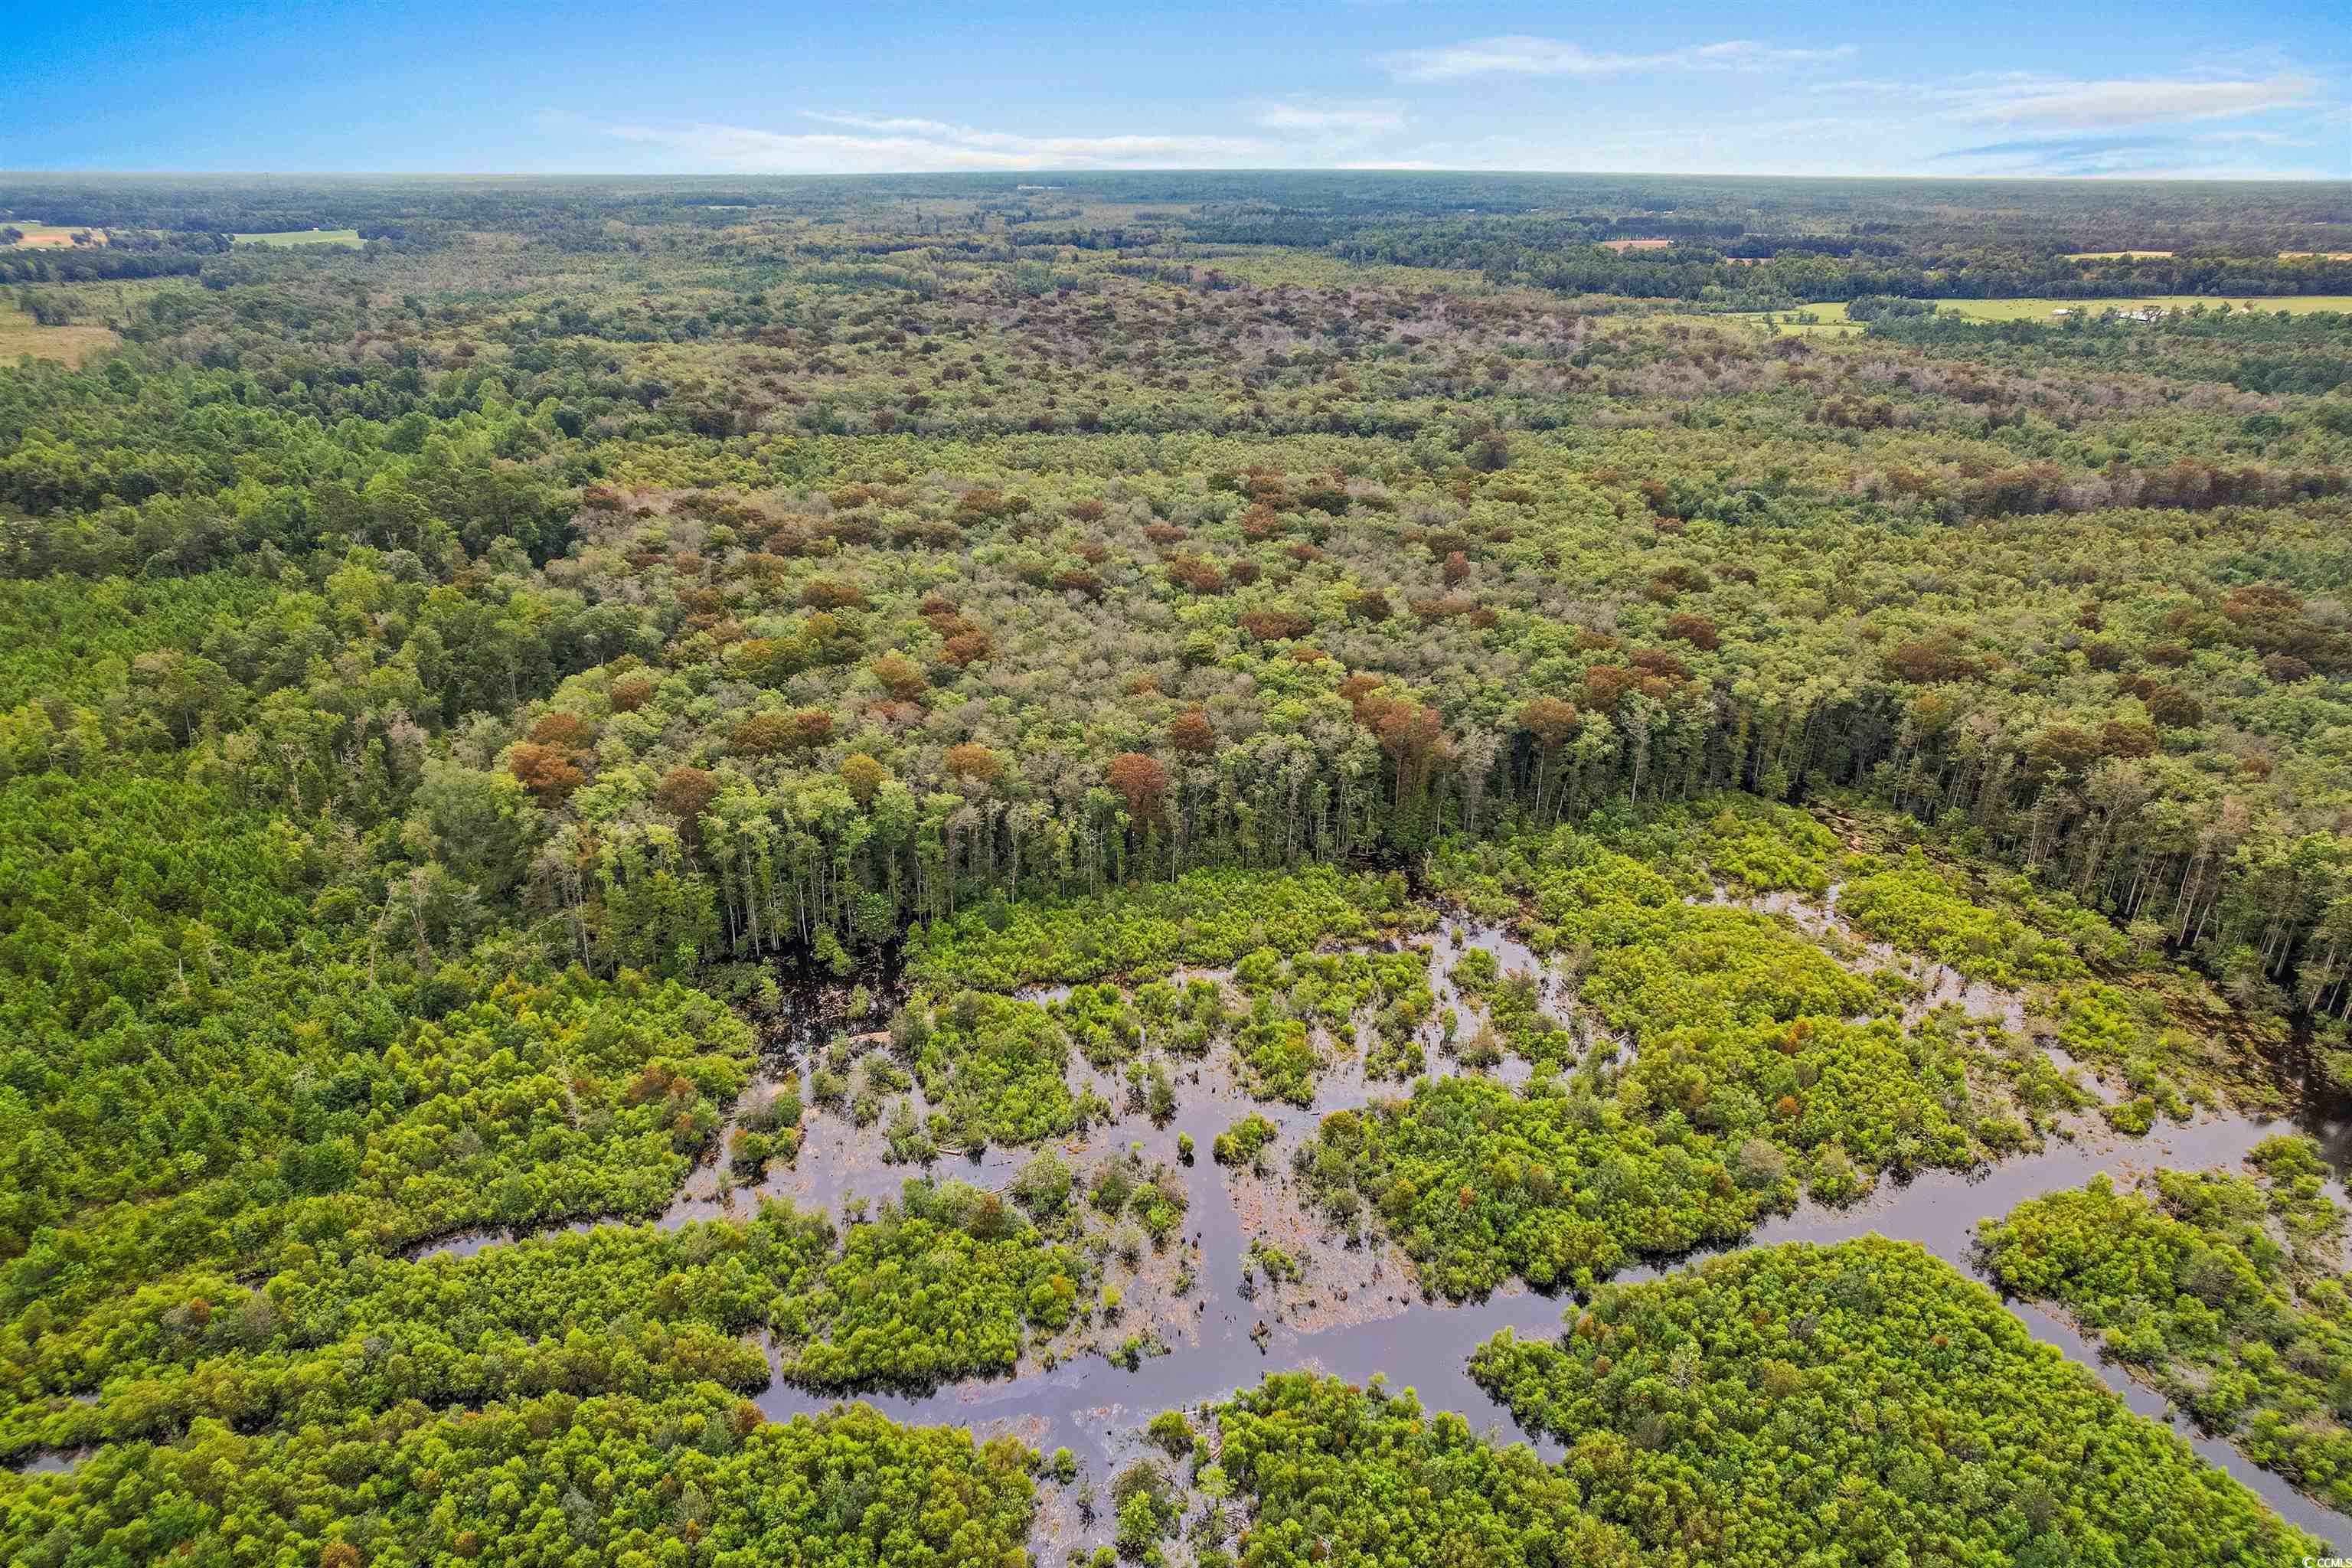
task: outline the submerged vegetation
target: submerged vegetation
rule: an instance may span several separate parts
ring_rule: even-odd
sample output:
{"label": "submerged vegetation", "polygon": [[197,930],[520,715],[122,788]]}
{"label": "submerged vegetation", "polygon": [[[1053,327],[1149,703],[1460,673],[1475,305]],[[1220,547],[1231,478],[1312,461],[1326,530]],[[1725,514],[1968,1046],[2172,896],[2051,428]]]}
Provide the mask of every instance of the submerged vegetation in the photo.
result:
{"label": "submerged vegetation", "polygon": [[2097,1561],[2146,1551],[2182,1563],[2256,1561],[2299,1553],[2306,1544],[2161,1426],[2134,1415],[2091,1373],[2034,1342],[1988,1292],[1916,1248],[1874,1238],[1838,1246],[1762,1248],[1645,1285],[1603,1290],[1553,1343],[1499,1338],[1478,1352],[1473,1373],[1527,1425],[1568,1445],[1561,1470],[1588,1488],[1585,1508],[1664,1562],[1776,1563],[1833,1549],[1880,1559],[1899,1555],[1948,1562]]}
{"label": "submerged vegetation", "polygon": [[[1653,1284],[1602,1289],[1554,1342],[1497,1336],[1473,1357],[1473,1374],[1528,1429],[1559,1440],[1559,1462],[1474,1433],[1457,1415],[1424,1411],[1415,1396],[1305,1373],[1277,1373],[1205,1412],[1218,1441],[1188,1450],[1202,1508],[1185,1531],[1202,1562],[1278,1566],[1322,1562],[1779,1564],[1843,1553],[1863,1560],[1938,1563],[2105,1562],[2151,1551],[2168,1562],[2223,1563],[2294,1556],[2315,1544],[2270,1516],[2163,1427],[2133,1415],[2090,1373],[2032,1342],[1989,1293],[1915,1248],[1874,1238],[1829,1247],[1786,1246],[1717,1261]],[[1226,1500],[1243,1504],[1246,1527],[1236,1531]]]}
{"label": "submerged vegetation", "polygon": [[2085,1189],[2033,1199],[1982,1228],[1980,1239],[1992,1277],[2006,1291],[2061,1306],[2097,1336],[2101,1352],[2152,1381],[2204,1428],[2230,1436],[2250,1457],[2341,1510],[2352,1499],[2352,1307],[2344,1284],[2344,1213],[2320,1190],[2328,1171],[2308,1140],[2281,1137],[2255,1149],[2252,1173],[2158,1171],[2136,1192],[2122,1192],[2105,1175]]}
{"label": "submerged vegetation", "polygon": [[209,1418],[247,1432],[352,1424],[413,1403],[432,1409],[481,1405],[542,1392],[656,1395],[675,1384],[710,1382],[748,1392],[767,1386],[770,1366],[750,1334],[772,1331],[786,1380],[824,1390],[919,1386],[1012,1369],[1028,1333],[1062,1330],[1084,1306],[1087,1266],[994,1194],[916,1183],[877,1220],[837,1237],[826,1220],[773,1204],[750,1221],[710,1221],[677,1230],[601,1226],[492,1247],[469,1257],[310,1264],[251,1283],[198,1275],[145,1289],[38,1337],[14,1324],[5,1347],[20,1391],[0,1438],[5,1452],[168,1437]]}

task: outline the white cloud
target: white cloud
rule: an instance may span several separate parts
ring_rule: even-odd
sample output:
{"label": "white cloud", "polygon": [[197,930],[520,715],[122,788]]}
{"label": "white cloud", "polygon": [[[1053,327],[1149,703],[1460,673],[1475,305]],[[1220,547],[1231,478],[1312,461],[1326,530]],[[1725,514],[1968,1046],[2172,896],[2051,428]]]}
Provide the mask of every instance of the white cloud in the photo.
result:
{"label": "white cloud", "polygon": [[1769,46],[1753,40],[1735,40],[1695,47],[1659,57],[1663,62],[1696,68],[1720,68],[1742,70],[1779,70],[1849,58],[1857,52],[1851,43],[1821,49]]}
{"label": "white cloud", "polygon": [[[2231,118],[2276,110],[2315,107],[2314,95],[2322,84],[2306,73],[2282,69],[2264,77],[2240,76],[2077,81],[2018,71],[1966,73],[1945,84],[1878,79],[1843,79],[1807,83],[1806,93],[1843,100],[1895,99],[1914,111],[1932,108],[1940,119],[1988,124],[2039,124],[2090,130]],[[2315,117],[2324,123],[2329,111],[2318,108]]]}
{"label": "white cloud", "polygon": [[1318,108],[1286,103],[1265,104],[1255,113],[1255,122],[1265,129],[1343,138],[1365,137],[1398,131],[1404,127],[1405,116],[1396,105],[1386,102]]}
{"label": "white cloud", "polygon": [[2294,148],[2309,148],[2322,145],[2319,142],[2291,136],[2281,132],[2255,130],[2229,130],[2198,133],[2192,140],[2205,143],[2235,143]]}
{"label": "white cloud", "polygon": [[803,110],[799,112],[803,118],[873,132],[909,133],[927,136],[953,136],[958,129],[945,122],[927,119],[901,117],[880,117],[850,112]]}
{"label": "white cloud", "polygon": [[1507,35],[1428,48],[1400,51],[1384,57],[1383,64],[1401,79],[1418,81],[1453,80],[1496,74],[1588,79],[1666,69],[1758,71],[1785,69],[1850,57],[1855,52],[1852,44],[1825,48],[1781,47],[1749,40],[1729,40],[1648,54],[1597,53],[1573,42],[1526,35]]}
{"label": "white cloud", "polygon": [[2269,179],[2294,177],[2277,170],[2242,162],[2216,162],[2238,155],[2217,148],[2239,145],[2298,147],[2311,144],[2259,132],[2227,132],[2190,134],[2167,130],[2020,138],[1936,153],[1930,161],[1972,175],[2080,178]]}
{"label": "white cloud", "polygon": [[1057,167],[1210,166],[1263,162],[1274,149],[1256,140],[1237,137],[1137,134],[1032,136],[956,126],[929,120],[803,111],[806,117],[869,132],[782,132],[751,127],[704,122],[664,126],[623,124],[606,127],[608,135],[671,151],[684,169],[737,173],[856,173],[1012,171]]}
{"label": "white cloud", "polygon": [[[1972,174],[2025,174],[2040,176],[2273,177],[2275,169],[2211,166],[2214,158],[2254,156],[2263,149],[2296,153],[2325,145],[2315,127],[2326,120],[2321,82],[2273,61],[2267,74],[2254,75],[2252,61],[2192,77],[2079,80],[2025,71],[1973,71],[1941,83],[1852,79],[1811,84],[1807,92],[1851,107],[1862,120],[1853,142],[1910,149],[1907,172],[1961,164]],[[1995,140],[1984,136],[1987,126],[2010,133]],[[1937,148],[1964,137],[1969,144]]]}
{"label": "white cloud", "polygon": [[2307,76],[2288,72],[2252,80],[2120,79],[2095,81],[2019,81],[1970,92],[1962,117],[1978,122],[2004,124],[2031,123],[2091,128],[2218,119],[2307,105],[2317,82]]}
{"label": "white cloud", "polygon": [[1848,78],[1811,82],[1799,89],[1810,94],[1844,98],[1862,96],[1874,97],[1910,96],[1917,90],[1916,84],[1888,79],[1867,79]]}

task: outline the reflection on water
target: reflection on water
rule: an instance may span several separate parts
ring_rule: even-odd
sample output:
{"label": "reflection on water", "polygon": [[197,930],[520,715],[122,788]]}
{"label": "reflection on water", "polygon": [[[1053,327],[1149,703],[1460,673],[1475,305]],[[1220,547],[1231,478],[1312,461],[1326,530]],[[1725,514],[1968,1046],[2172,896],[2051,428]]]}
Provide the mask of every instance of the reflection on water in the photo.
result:
{"label": "reflection on water", "polygon": [[[1204,1232],[1207,1307],[1198,1342],[1129,1373],[1092,1357],[1025,1377],[966,1383],[923,1396],[870,1394],[866,1400],[903,1422],[962,1424],[1013,1418],[1043,1423],[1042,1447],[1062,1445],[1107,1467],[1133,1430],[1160,1410],[1226,1397],[1272,1370],[1316,1370],[1360,1383],[1382,1374],[1392,1387],[1415,1389],[1426,1407],[1456,1411],[1476,1426],[1520,1436],[1507,1409],[1490,1401],[1468,1376],[1468,1356],[1478,1344],[1505,1327],[1528,1336],[1558,1331],[1565,1301],[1521,1290],[1501,1291],[1484,1302],[1457,1306],[1412,1300],[1388,1316],[1318,1331],[1275,1330],[1263,1351],[1249,1332],[1256,1314],[1234,1291],[1235,1266],[1247,1246],[1232,1192],[1221,1174],[1204,1166],[1192,1172],[1188,1229]],[[2294,1130],[2294,1123],[2220,1118],[2184,1128],[2162,1127],[2139,1141],[2082,1142],[2010,1160],[1976,1177],[1937,1171],[1843,1211],[1810,1204],[1760,1226],[1745,1246],[1841,1241],[1874,1234],[1919,1244],[1963,1271],[1971,1271],[1974,1226],[2032,1196],[2081,1185],[2104,1170],[2124,1183],[2145,1170],[2231,1165],[2266,1136]],[[2074,1329],[2025,1302],[2010,1306],[2034,1338],[2095,1370],[2134,1410],[2166,1421],[2208,1460],[2236,1477],[2287,1520],[2325,1539],[2352,1542],[2352,1521],[2298,1493],[2280,1477],[2256,1468],[2226,1441],[2206,1437],[2167,1412],[2163,1397],[2105,1366]],[[757,1399],[772,1418],[820,1411],[836,1401],[778,1384]],[[1626,1269],[1620,1280],[1652,1280],[1686,1261]],[[1557,1458],[1557,1446],[1541,1440],[1537,1447]]]}
{"label": "reflection on water", "polygon": [[[1066,1444],[1099,1476],[1135,1445],[1138,1429],[1158,1411],[1224,1398],[1272,1370],[1306,1370],[1415,1390],[1427,1408],[1454,1411],[1503,1436],[1521,1436],[1509,1415],[1470,1381],[1467,1360],[1476,1345],[1506,1327],[1526,1336],[1556,1333],[1565,1302],[1516,1288],[1464,1306],[1423,1300],[1400,1267],[1359,1258],[1389,1289],[1360,1289],[1345,1312],[1286,1310],[1244,1293],[1248,1247],[1266,1211],[1262,1195],[1209,1161],[1214,1136],[1252,1110],[1274,1121],[1282,1135],[1266,1158],[1278,1167],[1328,1113],[1407,1092],[1404,1086],[1366,1080],[1360,1037],[1349,1050],[1329,1040],[1313,1108],[1254,1102],[1235,1080],[1222,1047],[1199,1063],[1167,1058],[1180,1089],[1178,1113],[1161,1125],[1131,1112],[1046,1146],[1077,1163],[1134,1150],[1182,1173],[1191,1203],[1183,1228],[1199,1283],[1165,1353],[1127,1372],[1093,1354],[921,1394],[878,1393],[858,1396],[899,1421],[1014,1432],[1043,1452]],[[1959,1269],[1971,1272],[1974,1226],[2033,1197],[2081,1185],[2104,1170],[2124,1184],[2152,1169],[2231,1166],[2267,1135],[2301,1130],[2318,1137],[2337,1176],[2329,1196],[2352,1207],[2341,1182],[2352,1126],[2311,1118],[2296,1122],[2222,1116],[2126,1141],[2095,1121],[2078,1135],[1969,1174],[1932,1171],[1843,1210],[1809,1204],[1761,1224],[1742,1246],[1845,1240],[1873,1233],[1921,1245]],[[767,1197],[844,1214],[896,1196],[913,1168],[886,1163],[881,1120],[862,1130],[839,1115],[811,1113],[799,1158],[754,1184],[721,1188],[715,1163],[697,1171],[655,1225],[750,1214]],[[1498,928],[1449,918],[1427,937],[1436,1015],[1422,1032],[1431,1078],[1468,1070],[1447,1050],[1441,1018],[1450,1007],[1468,1032],[1479,1009],[1452,984],[1451,964],[1471,947],[1495,954],[1500,974],[1530,973],[1540,1007],[1584,1042],[1631,1051],[1576,1013],[1572,990],[1547,962]],[[2236,1477],[2287,1520],[2321,1537],[2352,1544],[2352,1523],[2170,1414],[2162,1396],[2106,1367],[2075,1330],[2028,1303],[2009,1305],[2035,1339],[2093,1370],[2136,1411],[2166,1422],[2209,1461]],[[1783,898],[1752,901],[1813,931],[1848,937],[1863,963],[1901,963],[1926,989],[1914,1016],[1946,1002],[2015,1030],[2022,1025],[2021,999],[1866,942],[1836,915],[1834,891],[1822,906]],[[1040,1150],[994,1148],[941,1158],[929,1173],[1001,1191]],[[771,1419],[824,1410],[839,1401],[774,1381],[756,1402]],[[1124,1078],[1072,1058],[1071,1082],[1119,1107],[1129,1100]],[[778,1084],[800,1084],[812,1048],[770,1065],[741,1103],[751,1106]],[[415,1255],[464,1257],[509,1238],[504,1232],[446,1237]],[[27,1473],[65,1469],[79,1455],[43,1455],[22,1467]],[[1622,1280],[1654,1279],[1687,1258],[1624,1270]],[[1530,1066],[1514,1058],[1486,1076],[1523,1083]],[[1189,970],[1177,980],[1209,979],[1233,990],[1231,971]],[[1199,1163],[1187,1170],[1177,1162],[1179,1135],[1192,1137]],[[1023,993],[1042,1002],[1067,996],[1064,985]],[[929,1111],[919,1085],[908,1096],[919,1116]]]}
{"label": "reflection on water", "polygon": [[[1809,936],[1827,943],[1852,967],[1865,973],[1894,972],[1916,982],[1921,993],[1905,1006],[1901,1015],[1906,1026],[1915,1025],[1939,1007],[1955,1005],[1972,1018],[1996,1023],[2014,1035],[2026,1032],[2023,994],[1968,977],[1951,966],[1920,955],[1903,952],[1891,944],[1867,936],[1839,911],[1843,884],[1832,883],[1819,903],[1790,891],[1743,897],[1717,885],[1709,902],[1786,917]],[[2061,1068],[2073,1066],[2072,1060],[2060,1059]]]}

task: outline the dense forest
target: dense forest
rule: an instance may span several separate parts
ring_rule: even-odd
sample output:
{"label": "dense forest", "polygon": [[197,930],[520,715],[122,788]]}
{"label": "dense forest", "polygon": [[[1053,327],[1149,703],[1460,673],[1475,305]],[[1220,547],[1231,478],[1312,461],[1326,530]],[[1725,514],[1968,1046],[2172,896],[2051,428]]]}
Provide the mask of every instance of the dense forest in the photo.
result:
{"label": "dense forest", "polygon": [[[1964,1194],[1990,1283],[2062,1310],[2113,1360],[2308,1503],[2352,1511],[2340,1172],[2278,1117],[2326,1128],[2352,1070],[2352,198],[2337,187],[1129,174],[703,182],[6,178],[0,220],[102,231],[104,240],[1,250],[0,529],[0,1556],[30,1563],[194,1562],[1630,1562],[2254,1560],[2314,1546],[2259,1497],[2044,1347],[1965,1272],[1895,1240],[1737,1249],[1852,1205],[2032,1159],[2069,1173],[2013,1210]],[[1451,1358],[1458,1391],[1549,1447],[1490,1442],[1480,1412],[1304,1373],[1320,1332],[1464,1320],[1528,1286],[1555,1326]],[[1249,1354],[1131,1432],[957,1415],[958,1397],[1078,1376],[1169,1380],[1225,1342]],[[2135,1187],[2064,1163],[2264,1126],[2251,1175],[2158,1169]],[[1844,335],[1779,329],[1802,305],[1842,306]]]}

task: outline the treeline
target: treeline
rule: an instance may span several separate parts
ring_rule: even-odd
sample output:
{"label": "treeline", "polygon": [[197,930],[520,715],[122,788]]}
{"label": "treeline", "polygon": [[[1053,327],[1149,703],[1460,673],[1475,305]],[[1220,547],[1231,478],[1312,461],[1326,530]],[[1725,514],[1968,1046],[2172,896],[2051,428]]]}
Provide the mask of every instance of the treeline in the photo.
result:
{"label": "treeline", "polygon": [[[1609,231],[1489,219],[1448,226],[1423,224],[1391,232],[1358,233],[1329,241],[1334,252],[1353,261],[1476,270],[1496,283],[1521,281],[1562,293],[1744,304],[1854,300],[1877,295],[1918,299],[2099,298],[2183,294],[2234,299],[2352,294],[2352,263],[2322,256],[2234,255],[2151,257],[2077,261],[2064,255],[2024,256],[2013,252],[1906,254],[1857,242],[1765,246],[1677,235],[1674,223],[1651,224],[1644,237],[1674,238],[1671,247],[1610,252],[1600,246]],[[1258,243],[1277,242],[1272,229]]]}
{"label": "treeline", "polygon": [[[631,791],[653,808],[640,826],[549,827],[593,873],[542,884],[590,960],[608,965],[675,951],[755,952],[806,943],[857,945],[909,922],[939,920],[992,896],[1080,893],[1202,866],[1292,867],[1318,861],[1391,863],[1422,852],[1444,834],[1501,837],[1620,803],[1672,802],[1730,787],[1784,800],[1843,788],[1888,801],[1972,846],[2012,856],[2164,945],[2195,949],[2262,995],[2263,977],[2300,974],[2309,999],[2341,1003],[2344,899],[2335,856],[2245,816],[2152,811],[2184,775],[2165,737],[2209,721],[2205,702],[2174,676],[2171,647],[2220,647],[2285,683],[2347,668],[2346,635],[2277,593],[2252,589],[2173,610],[2148,633],[2155,658],[2115,679],[2138,715],[2079,723],[2004,710],[1994,658],[1944,632],[1903,639],[1818,695],[1750,694],[1694,683],[1715,623],[1686,625],[1675,651],[1592,644],[1553,689],[1470,726],[1383,679],[1319,668],[1286,676],[1301,704],[1296,729],[1216,741],[1216,726],[1174,702],[1168,730],[1118,755],[1038,779],[1013,766],[1012,749],[971,741],[920,753],[818,709],[738,725],[703,763],[660,764]],[[755,683],[834,670],[884,700],[919,698],[929,684],[915,662],[841,641],[858,616],[822,610],[804,622],[803,641],[751,639],[725,658]],[[516,754],[544,803],[583,787],[598,732],[638,724],[629,703],[662,703],[657,679],[625,674],[574,687],[575,706]],[[1284,647],[1297,633],[1267,626],[1271,646],[1233,653],[1266,678],[1300,668]],[[2134,656],[2085,632],[2083,668],[2115,670]]]}
{"label": "treeline", "polygon": [[[880,635],[889,617],[841,578],[811,575],[793,596],[808,608],[695,657],[696,621],[729,593],[768,591],[726,570],[652,613],[637,595],[482,579],[471,592],[429,587],[391,558],[358,558],[331,576],[328,598],[306,595],[143,664],[99,731],[101,745],[194,746],[247,808],[337,806],[368,822],[424,805],[461,878],[494,895],[528,885],[560,923],[564,946],[602,973],[633,965],[684,974],[704,958],[808,947],[845,954],[992,898],[1082,893],[1202,867],[1402,862],[1448,835],[1501,838],[1611,805],[1684,800],[1733,788],[1782,800],[1848,789],[1910,811],[1961,845],[2014,857],[2160,946],[2198,952],[2257,1001],[2273,977],[2332,1010],[2344,1001],[2341,862],[2288,813],[2254,815],[2252,801],[2320,778],[2292,758],[2236,767],[2237,790],[2215,791],[2194,749],[2221,699],[2188,673],[2200,649],[2282,693],[2352,668],[2346,633],[2293,593],[2264,586],[2173,603],[2126,640],[2084,624],[2059,671],[2104,693],[2079,716],[2015,704],[2002,694],[2014,660],[1997,645],[1928,627],[1882,644],[1817,692],[1749,692],[1706,675],[1740,629],[1688,608],[1660,615],[1657,643],[1557,631],[1496,610],[1491,636],[1553,664],[1546,696],[1503,691],[1433,706],[1408,668],[1373,675],[1300,655],[1313,617],[1278,602],[1190,590],[1231,623],[1181,653],[1150,696],[1162,719],[1128,721],[1120,741],[1037,775],[1017,765],[1018,732],[950,728],[929,742],[898,728],[1014,655],[945,595],[907,623],[929,641]],[[468,766],[440,766],[399,735],[416,720],[438,729],[547,694],[572,681],[551,710],[489,727]],[[31,706],[14,720],[13,770],[89,765],[79,717]],[[1285,685],[1289,721],[1248,731],[1205,707],[1223,669]],[[2030,472],[1982,480],[1987,510],[2094,507]],[[367,626],[367,679],[321,681],[310,660],[333,657],[339,627]],[[1481,607],[1432,598],[1428,614],[1353,625],[1427,636]],[[697,691],[727,691],[734,719],[696,721],[681,710]],[[2165,499],[2228,505],[2245,499],[2197,489]],[[512,822],[491,837],[463,826],[471,813]],[[1093,603],[1077,564],[1060,591]],[[667,553],[644,552],[643,570],[676,571]]]}
{"label": "treeline", "polygon": [[[2225,384],[2243,391],[2273,395],[2320,397],[2352,383],[2352,313],[2267,310],[2249,300],[2222,300],[2210,307],[2201,303],[2150,322],[2079,312],[2059,321],[1985,322],[1948,314],[1879,313],[1865,319],[1849,306],[1853,318],[1869,320],[1872,339],[1951,358],[2074,364],[2127,371],[2158,367],[2168,376]],[[2331,425],[2352,428],[2352,409],[2327,403],[2315,415]]]}
{"label": "treeline", "polygon": [[[1199,866],[1402,861],[1447,833],[1503,836],[1601,805],[1743,789],[1780,800],[1851,788],[2060,878],[2082,898],[2240,978],[2250,997],[2275,980],[2341,1005],[2336,858],[2284,802],[2332,787],[2264,711],[2332,701],[2345,637],[2326,595],[2270,582],[2183,595],[2167,554],[2193,541],[2213,572],[2244,574],[2247,550],[2315,589],[2330,580],[2325,519],[2343,489],[2342,443],[2321,405],[2170,424],[2154,450],[2129,440],[2143,416],[2017,371],[1871,360],[1688,332],[1549,321],[1560,380],[1543,394],[1525,308],[1236,290],[1202,311],[1313,326],[1318,341],[1242,369],[1234,384],[1276,414],[1340,382],[1381,407],[1498,386],[1558,428],[1653,384],[1683,450],[1633,468],[1589,437],[1580,464],[1513,451],[1510,432],[1466,425],[1444,444],[1331,448],[1328,472],[1252,469],[993,487],[887,482],[760,494],[589,485],[575,514],[571,485],[618,462],[673,470],[775,452],[758,437],[682,431],[711,408],[734,430],[730,385],[562,336],[611,329],[604,312],[562,301],[495,366],[443,356],[462,324],[404,302],[411,354],[354,360],[259,331],[234,369],[173,364],[179,344],[223,318],[152,306],[156,342],[97,371],[15,373],[0,385],[0,496],[30,514],[6,531],[12,571],[173,574],[230,561],[304,574],[281,649],[225,627],[124,680],[112,728],[214,755],[243,801],[398,815],[424,775],[390,737],[488,717],[469,769],[521,784],[523,832],[467,861],[496,895],[529,884],[585,963],[685,972],[708,955],[810,945],[846,953],[1006,890],[1076,893]],[[759,302],[830,375],[936,373],[922,400],[1055,395],[972,348],[932,357],[947,300],[829,304],[782,289]],[[1085,314],[1152,326],[1189,367],[1213,341],[1144,284],[1113,280],[1099,300],[996,305],[1047,342]],[[2033,605],[2052,637],[1921,611],[1950,575],[1934,529],[1969,522],[2001,569],[1965,586],[1979,605]],[[1150,687],[1055,711],[1034,674],[1076,646],[1147,674]],[[1348,353],[1370,316],[1441,310],[1467,363]],[[1801,459],[1703,474],[1701,455],[1731,417]],[[47,708],[17,720],[25,770],[78,753],[84,721]],[[1811,570],[1826,551],[1877,579],[1889,610],[1865,616]],[[2205,320],[2182,340],[2215,355],[2259,350],[2291,329],[2252,323],[2242,338]],[[1014,765],[1060,724],[1051,777]],[[1819,642],[1787,600],[1845,629]],[[970,704],[1019,692],[1007,723]],[[518,710],[573,680],[554,711]]]}
{"label": "treeline", "polygon": [[194,276],[204,268],[211,252],[119,252],[110,247],[68,250],[0,251],[0,284],[68,283],[107,279],[132,279]]}

